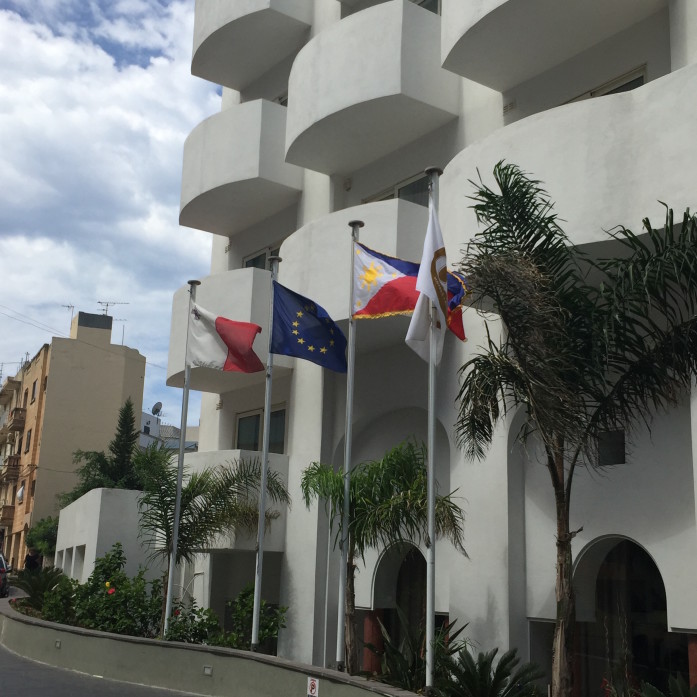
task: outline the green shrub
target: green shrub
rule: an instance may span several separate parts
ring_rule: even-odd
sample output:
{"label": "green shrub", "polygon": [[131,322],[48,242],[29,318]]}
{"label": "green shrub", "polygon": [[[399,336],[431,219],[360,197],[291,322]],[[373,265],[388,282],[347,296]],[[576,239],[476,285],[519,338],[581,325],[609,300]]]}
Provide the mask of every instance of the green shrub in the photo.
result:
{"label": "green shrub", "polygon": [[[226,604],[227,612],[226,616],[230,627],[218,640],[219,645],[231,648],[250,650],[251,646],[254,592],[254,584],[249,584],[241,591],[237,597]],[[275,653],[276,646],[279,630],[286,627],[285,622],[287,607],[274,607],[262,600],[260,606],[259,635],[259,652],[271,654]]]}
{"label": "green shrub", "polygon": [[42,611],[42,617],[47,620],[63,624],[71,625],[75,625],[75,598],[78,585],[78,582],[64,575],[61,575],[56,586],[49,592],[44,595],[44,601]]}
{"label": "green shrub", "polygon": [[54,568],[46,568],[29,571],[23,570],[18,573],[17,578],[12,584],[27,593],[26,597],[22,598],[20,602],[15,604],[15,607],[22,608],[20,607],[29,608],[41,614],[43,606],[45,594],[51,591],[58,585],[59,581],[63,574],[61,570]]}
{"label": "green shrub", "polygon": [[216,615],[212,610],[197,607],[193,599],[190,604],[176,604],[169,623],[169,627],[165,639],[169,641],[176,641],[199,644],[220,644],[221,634],[220,626]]}
{"label": "green shrub", "polygon": [[[381,633],[383,638],[383,649],[379,650],[369,642],[364,645],[381,658],[381,668],[378,674],[368,676],[379,681],[414,692],[422,692],[425,687],[426,657],[426,634],[424,626],[411,627],[403,611],[398,606],[397,611],[402,639],[398,641],[388,633],[384,625],[380,622]],[[434,640],[434,657],[433,684],[437,691],[443,688],[449,683],[450,657],[466,649],[467,641],[459,639],[467,624],[456,630],[454,621],[440,628],[436,633]]]}
{"label": "green shrub", "polygon": [[75,623],[82,627],[120,634],[145,637],[157,637],[159,632],[162,604],[162,586],[159,580],[146,582],[142,568],[132,580],[124,572],[126,560],[121,544],[117,543],[105,556],[96,560],[94,570],[86,583],[77,586],[75,594]]}
{"label": "green shrub", "polygon": [[496,664],[495,659],[498,652],[496,648],[486,653],[481,652],[475,657],[467,648],[463,648],[458,655],[457,660],[449,659],[449,667],[450,677],[447,683],[443,686],[442,693],[444,697],[536,697],[540,694],[535,682],[545,676],[544,672],[533,663],[525,663],[519,666],[520,660],[515,649],[505,652]]}

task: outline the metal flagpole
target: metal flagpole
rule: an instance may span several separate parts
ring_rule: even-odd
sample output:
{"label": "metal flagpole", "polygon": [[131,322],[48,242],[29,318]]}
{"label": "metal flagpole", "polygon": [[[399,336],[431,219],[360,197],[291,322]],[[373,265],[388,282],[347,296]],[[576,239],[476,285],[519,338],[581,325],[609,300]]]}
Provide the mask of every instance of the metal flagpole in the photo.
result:
{"label": "metal flagpole", "polygon": [[353,390],[355,359],[355,331],[353,315],[354,293],[354,267],[355,245],[358,240],[360,228],[364,226],[363,221],[355,220],[349,223],[352,236],[350,262],[350,295],[347,381],[344,464],[344,491],[342,516],[341,560],[339,578],[338,613],[337,642],[336,652],[337,670],[341,671],[345,670],[345,632],[346,618],[345,613],[349,534],[350,477],[353,401]]}
{"label": "metal flagpole", "polygon": [[259,628],[264,547],[266,495],[268,471],[272,385],[273,362],[272,343],[274,315],[274,290],[273,283],[276,279],[280,257],[272,255],[269,259],[271,274],[271,287],[269,312],[268,348],[265,393],[261,479],[260,485],[255,577],[251,650],[257,651],[259,643]]}
{"label": "metal flagpole", "polygon": [[[435,528],[435,405],[437,352],[436,348],[438,313],[432,300],[430,306],[430,328],[428,402],[428,422],[427,445],[428,453],[427,476],[428,504],[427,515],[428,537],[426,610],[426,679],[425,684],[427,689],[433,687],[435,627],[435,547],[436,543]],[[437,212],[439,175],[443,172],[438,168],[430,168],[425,171],[430,177],[429,191],[431,204]]]}
{"label": "metal flagpole", "polygon": [[185,376],[182,400],[177,481],[174,516],[172,534],[172,548],[169,562],[164,624],[163,629],[163,638],[167,633],[172,610],[174,579],[176,564],[181,506],[181,497],[187,420],[188,416],[188,404],[191,367],[188,360],[189,327],[192,308],[196,297],[196,288],[201,282],[197,280],[189,280],[190,293],[187,317],[185,351]]}

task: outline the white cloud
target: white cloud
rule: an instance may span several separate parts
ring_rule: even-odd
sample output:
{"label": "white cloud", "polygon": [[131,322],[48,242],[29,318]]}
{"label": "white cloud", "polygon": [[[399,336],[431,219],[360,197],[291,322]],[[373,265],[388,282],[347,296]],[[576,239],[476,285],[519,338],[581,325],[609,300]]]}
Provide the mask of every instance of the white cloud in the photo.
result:
{"label": "white cloud", "polygon": [[[146,0],[13,0],[0,11],[0,269],[4,283],[0,303],[0,362],[5,376],[17,369],[13,363],[50,340],[51,332],[30,325],[42,324],[65,336],[69,331],[70,309],[99,312],[98,300],[118,300],[129,304],[113,308],[112,316],[128,320],[114,325],[113,339],[119,344],[123,330],[125,342],[147,355],[149,364],[144,405],[163,400],[168,419],[178,422],[180,391],[164,388],[166,366],[172,294],[191,277],[208,274],[211,236],[177,225],[183,141],[196,124],[220,108],[216,87],[189,75],[194,2]],[[196,414],[195,398],[190,413]]]}

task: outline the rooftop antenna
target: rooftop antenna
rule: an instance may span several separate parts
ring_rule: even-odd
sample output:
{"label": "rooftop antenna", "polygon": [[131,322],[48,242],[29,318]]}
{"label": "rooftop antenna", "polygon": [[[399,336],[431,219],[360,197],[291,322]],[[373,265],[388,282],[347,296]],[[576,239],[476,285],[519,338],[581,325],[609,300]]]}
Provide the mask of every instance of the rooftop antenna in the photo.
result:
{"label": "rooftop antenna", "polygon": [[157,417],[161,415],[163,405],[161,401],[157,401],[153,406],[151,410],[152,414]]}
{"label": "rooftop antenna", "polygon": [[129,302],[113,301],[98,301],[98,304],[104,306],[104,310],[103,314],[107,315],[108,313],[108,309],[110,306],[117,305],[123,305],[130,304]]}
{"label": "rooftop antenna", "polygon": [[[122,324],[122,338],[121,345],[124,346],[125,322],[127,322],[127,320],[122,318],[115,318],[114,317],[113,322],[123,322],[124,324],[123,326]],[[123,303],[126,304],[128,303]]]}
{"label": "rooftop antenna", "polygon": [[71,325],[72,323],[74,312],[74,305],[70,304],[62,304],[64,305],[60,305],[65,308],[70,309],[71,313]]}

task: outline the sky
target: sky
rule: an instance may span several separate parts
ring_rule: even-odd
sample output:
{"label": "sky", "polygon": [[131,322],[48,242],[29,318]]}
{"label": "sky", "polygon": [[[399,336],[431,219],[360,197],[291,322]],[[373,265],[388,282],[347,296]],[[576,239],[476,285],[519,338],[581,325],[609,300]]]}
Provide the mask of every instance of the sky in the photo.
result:
{"label": "sky", "polygon": [[[178,226],[183,142],[195,125],[220,108],[219,88],[190,75],[194,0],[0,0],[0,306],[0,366],[3,378],[15,374],[27,353],[31,359],[54,336],[68,336],[72,312],[104,312],[103,302],[123,303],[108,308],[115,321],[111,341],[138,349],[147,359],[143,410],[161,400],[163,422],[180,425],[181,390],[165,386],[173,292],[191,279],[209,274],[211,234]],[[188,424],[198,424],[200,397],[191,393]]]}

